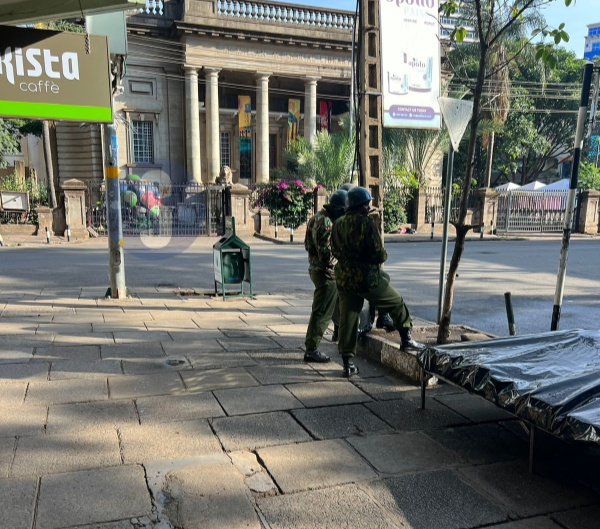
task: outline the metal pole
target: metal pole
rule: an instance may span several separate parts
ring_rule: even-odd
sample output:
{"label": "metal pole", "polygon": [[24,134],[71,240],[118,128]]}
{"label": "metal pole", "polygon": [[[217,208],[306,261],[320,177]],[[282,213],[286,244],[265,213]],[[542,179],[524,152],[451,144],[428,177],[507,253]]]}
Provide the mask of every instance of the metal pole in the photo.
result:
{"label": "metal pole", "polygon": [[452,188],[454,151],[450,143],[448,157],[448,163],[445,188],[444,203],[444,218],[443,225],[442,248],[440,266],[437,321],[438,325],[441,324],[443,304],[445,294],[446,272],[447,251],[448,241],[448,233],[450,216]]}
{"label": "metal pole", "polygon": [[[351,59],[351,77],[350,98],[349,121],[349,134],[350,140],[353,136],[354,132],[354,117],[355,95],[355,58],[356,36],[357,25],[356,14],[353,18],[352,48]],[[355,10],[355,14],[358,9],[358,0],[357,1],[357,7]]]}
{"label": "metal pole", "polygon": [[588,106],[590,97],[592,77],[594,68],[593,63],[586,63],[584,71],[583,82],[576,134],[574,154],[573,155],[573,164],[564,222],[562,243],[552,317],[551,330],[555,331],[559,329],[559,325],[563,300],[567,261],[574,214],[574,208],[577,189],[581,155],[584,139],[586,121],[588,116]]}
{"label": "metal pole", "polygon": [[511,294],[512,293],[508,292],[504,294],[507,317],[508,323],[509,333],[511,337],[516,335],[514,313],[512,303]]}
{"label": "metal pole", "polygon": [[104,125],[106,196],[109,256],[110,297],[114,299],[125,299],[127,295],[123,247],[123,236],[120,193],[119,174],[117,155],[117,145],[116,128],[114,123]]}

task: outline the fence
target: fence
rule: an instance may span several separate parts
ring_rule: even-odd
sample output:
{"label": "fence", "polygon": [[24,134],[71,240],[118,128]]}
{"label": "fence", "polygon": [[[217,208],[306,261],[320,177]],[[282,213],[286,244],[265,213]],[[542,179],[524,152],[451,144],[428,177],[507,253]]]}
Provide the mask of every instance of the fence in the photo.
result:
{"label": "fence", "polygon": [[[445,188],[439,187],[427,187],[424,191],[426,197],[425,208],[425,221],[427,224],[436,223],[442,223],[444,219]],[[460,204],[461,192],[454,192],[451,198],[451,209],[450,220],[455,221],[458,217],[460,209]],[[471,189],[468,199],[467,207],[470,209],[474,207],[475,201],[475,190]]]}
{"label": "fence", "polygon": [[[516,190],[512,191],[503,191],[499,193],[497,207],[496,224],[498,232],[561,232],[564,224],[568,191],[523,191]],[[579,194],[577,194],[577,210],[579,212]]]}
{"label": "fence", "polygon": [[[185,236],[220,235],[224,233],[225,203],[224,186],[197,184],[152,184],[142,181],[121,181],[121,208],[123,228],[123,234],[131,236],[137,235],[174,237]],[[87,208],[88,226],[93,228],[99,235],[107,235],[105,187],[103,183],[96,183],[88,187]]]}

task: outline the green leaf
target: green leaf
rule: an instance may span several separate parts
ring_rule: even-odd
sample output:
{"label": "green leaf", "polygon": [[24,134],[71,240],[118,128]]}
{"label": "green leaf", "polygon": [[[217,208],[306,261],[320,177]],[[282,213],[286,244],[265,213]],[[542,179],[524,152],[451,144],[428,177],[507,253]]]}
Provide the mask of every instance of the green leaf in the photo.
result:
{"label": "green leaf", "polygon": [[572,0],[565,0],[565,6],[568,7],[572,4]]}
{"label": "green leaf", "polygon": [[564,29],[565,25],[565,23],[561,23],[559,26],[559,30],[560,30]]}

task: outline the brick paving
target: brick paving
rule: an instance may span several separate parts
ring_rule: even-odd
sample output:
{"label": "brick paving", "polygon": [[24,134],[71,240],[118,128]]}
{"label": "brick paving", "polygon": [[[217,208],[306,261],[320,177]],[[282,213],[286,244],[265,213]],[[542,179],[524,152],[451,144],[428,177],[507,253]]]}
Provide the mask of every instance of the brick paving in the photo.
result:
{"label": "brick paving", "polygon": [[572,448],[541,436],[536,476],[527,473],[528,444],[515,421],[492,406],[447,387],[428,391],[428,410],[419,410],[418,389],[383,367],[358,359],[362,374],[350,381],[343,379],[337,350],[326,338],[322,349],[333,357],[332,365],[305,365],[302,360],[303,335],[310,312],[310,299],[288,295],[263,295],[254,300],[221,301],[202,297],[180,298],[168,289],[139,289],[130,301],[106,302],[99,290],[71,288],[58,290],[0,291],[0,491],[3,501],[0,529],[243,528],[362,528],[467,529],[485,527],[504,529],[597,529],[600,512],[596,457],[585,447]]}

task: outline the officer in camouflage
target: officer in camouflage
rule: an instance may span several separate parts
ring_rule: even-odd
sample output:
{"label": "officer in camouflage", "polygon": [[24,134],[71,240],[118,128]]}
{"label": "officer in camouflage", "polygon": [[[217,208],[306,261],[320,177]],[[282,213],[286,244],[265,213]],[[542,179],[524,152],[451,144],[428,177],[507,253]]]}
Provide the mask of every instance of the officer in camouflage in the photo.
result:
{"label": "officer in camouflage", "polygon": [[395,328],[400,332],[402,350],[417,350],[423,346],[411,338],[412,321],[408,310],[402,298],[390,285],[390,276],[381,270],[381,266],[387,259],[387,254],[375,222],[369,215],[372,197],[366,188],[356,187],[348,191],[346,214],[334,223],[331,240],[333,255],[338,261],[335,271],[340,307],[339,352],[343,358],[344,368],[343,373],[347,378],[359,372],[352,359],[356,355],[359,315],[365,299],[372,305],[389,314],[393,321]]}
{"label": "officer in camouflage", "polygon": [[310,278],[315,287],[311,316],[307,330],[305,342],[306,350],[304,357],[305,362],[327,363],[331,359],[317,349],[331,321],[337,298],[337,291],[335,277],[335,267],[337,262],[331,252],[331,233],[335,220],[343,215],[346,202],[346,191],[338,190],[330,196],[329,203],[308,221],[305,240],[305,248],[308,253]]}

